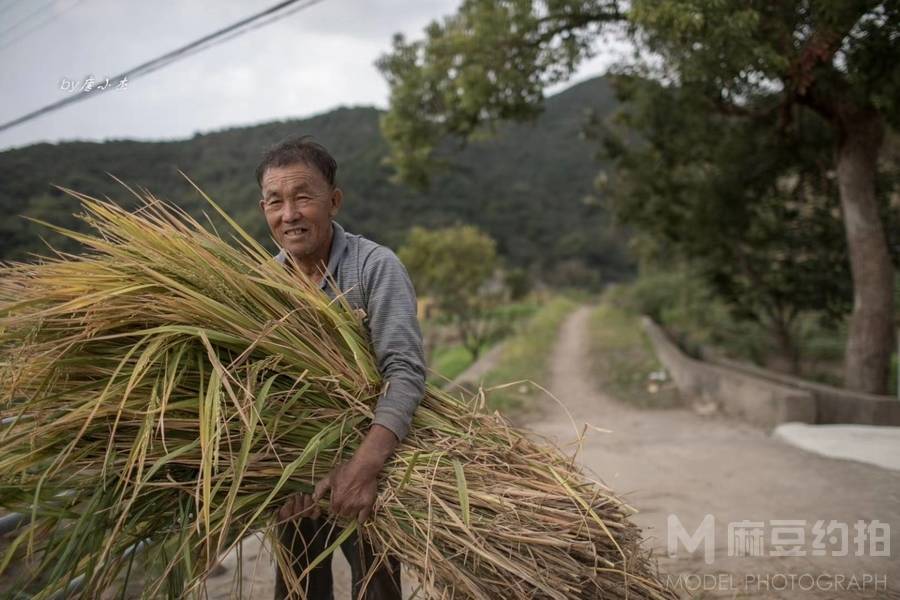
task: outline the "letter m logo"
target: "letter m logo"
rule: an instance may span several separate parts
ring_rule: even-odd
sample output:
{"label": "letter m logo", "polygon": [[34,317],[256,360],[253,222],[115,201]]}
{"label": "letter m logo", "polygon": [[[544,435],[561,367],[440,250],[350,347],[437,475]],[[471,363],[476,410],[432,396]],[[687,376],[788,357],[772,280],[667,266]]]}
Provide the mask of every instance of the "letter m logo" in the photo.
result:
{"label": "letter m logo", "polygon": [[714,560],[715,546],[715,524],[713,515],[707,514],[693,534],[689,534],[677,516],[669,513],[667,521],[667,553],[670,558],[677,557],[679,544],[683,546],[687,553],[692,554],[698,549],[702,542],[704,549],[704,559],[707,564],[712,564]]}

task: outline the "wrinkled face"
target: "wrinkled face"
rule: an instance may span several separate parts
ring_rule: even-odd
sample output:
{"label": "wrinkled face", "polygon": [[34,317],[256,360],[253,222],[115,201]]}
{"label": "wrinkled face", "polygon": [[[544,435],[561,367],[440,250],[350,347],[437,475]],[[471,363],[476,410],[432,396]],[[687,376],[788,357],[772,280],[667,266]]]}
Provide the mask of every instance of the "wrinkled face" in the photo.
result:
{"label": "wrinkled face", "polygon": [[275,240],[299,262],[321,259],[327,262],[329,247],[331,239],[331,220],[337,213],[342,201],[341,190],[330,185],[316,168],[302,163],[268,168],[263,175],[260,205]]}

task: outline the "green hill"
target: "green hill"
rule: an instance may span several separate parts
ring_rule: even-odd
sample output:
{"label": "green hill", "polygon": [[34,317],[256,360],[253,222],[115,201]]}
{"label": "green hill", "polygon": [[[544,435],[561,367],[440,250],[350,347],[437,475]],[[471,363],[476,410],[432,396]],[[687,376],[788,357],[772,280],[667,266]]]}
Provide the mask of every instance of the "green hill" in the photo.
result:
{"label": "green hill", "polygon": [[332,151],[339,163],[338,179],[345,192],[345,206],[338,219],[350,230],[397,248],[412,225],[436,226],[470,222],[489,232],[498,242],[499,251],[511,266],[525,267],[546,283],[585,284],[622,278],[631,271],[622,235],[612,229],[601,199],[593,198],[593,179],[602,167],[595,159],[596,147],[578,135],[590,109],[605,116],[616,104],[606,80],[597,77],[547,99],[545,112],[532,124],[504,126],[495,138],[470,145],[454,155],[455,168],[434,178],[430,190],[421,194],[390,182],[391,170],[382,163],[388,151],[378,128],[379,111],[371,107],[341,108],[308,119],[281,121],[199,135],[190,139],[164,142],[117,141],[40,144],[0,153],[0,207],[4,216],[0,228],[0,255],[4,260],[25,258],[28,252],[43,252],[42,236],[58,247],[73,248],[41,227],[18,217],[27,215],[66,226],[74,226],[77,202],[50,186],[55,184],[129,204],[129,193],[106,174],[111,173],[133,187],[142,187],[199,215],[204,202],[176,171],[182,169],[259,240],[268,241],[268,233],[257,203],[258,191],[253,172],[264,148],[292,134],[311,134]]}

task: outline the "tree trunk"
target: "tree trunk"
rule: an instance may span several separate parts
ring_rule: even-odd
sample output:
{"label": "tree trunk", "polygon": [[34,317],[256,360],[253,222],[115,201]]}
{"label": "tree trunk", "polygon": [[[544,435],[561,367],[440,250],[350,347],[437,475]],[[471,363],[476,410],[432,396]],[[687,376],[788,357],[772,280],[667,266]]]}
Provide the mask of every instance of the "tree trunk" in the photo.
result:
{"label": "tree trunk", "polygon": [[783,319],[775,319],[771,326],[771,330],[776,349],[776,355],[770,359],[768,366],[782,372],[792,375],[800,375],[800,351],[793,332],[791,328],[792,322],[787,322]]}
{"label": "tree trunk", "polygon": [[893,347],[893,284],[894,272],[875,194],[875,184],[878,154],[884,131],[883,119],[875,110],[843,107],[836,116],[838,135],[836,162],[840,196],[847,239],[854,292],[853,311],[850,319],[847,344],[845,352],[845,387],[854,390],[882,394],[887,392],[890,358]]}

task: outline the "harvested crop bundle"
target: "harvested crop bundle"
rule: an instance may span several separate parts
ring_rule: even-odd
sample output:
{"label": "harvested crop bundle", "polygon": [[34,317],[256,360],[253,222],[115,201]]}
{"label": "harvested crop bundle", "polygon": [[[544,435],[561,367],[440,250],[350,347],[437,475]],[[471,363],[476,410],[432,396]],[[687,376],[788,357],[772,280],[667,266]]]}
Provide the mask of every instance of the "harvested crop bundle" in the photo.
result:
{"label": "harvested crop bundle", "polygon": [[[338,461],[349,459],[366,432],[381,385],[359,315],[340,302],[331,302],[314,283],[284,268],[221,211],[236,237],[236,248],[180,210],[147,195],[136,212],[69,191],[81,200],[92,234],[60,230],[87,246],[83,255],[58,255],[38,263],[5,265],[0,276],[0,417],[0,506],[32,517],[10,542],[0,570],[25,553],[40,561],[39,578],[21,583],[40,599],[67,589],[80,576],[80,596],[91,599],[129,573],[136,555],[143,564],[146,596],[182,597],[200,589],[215,560],[251,532],[273,529],[275,508],[294,492],[307,491]],[[674,598],[655,576],[628,507],[608,489],[584,476],[560,450],[531,441],[497,415],[484,413],[480,395],[465,401],[429,387],[408,433],[383,472],[374,517],[363,525],[341,522],[344,538],[357,528],[380,551],[397,555],[418,579],[428,598]]]}

